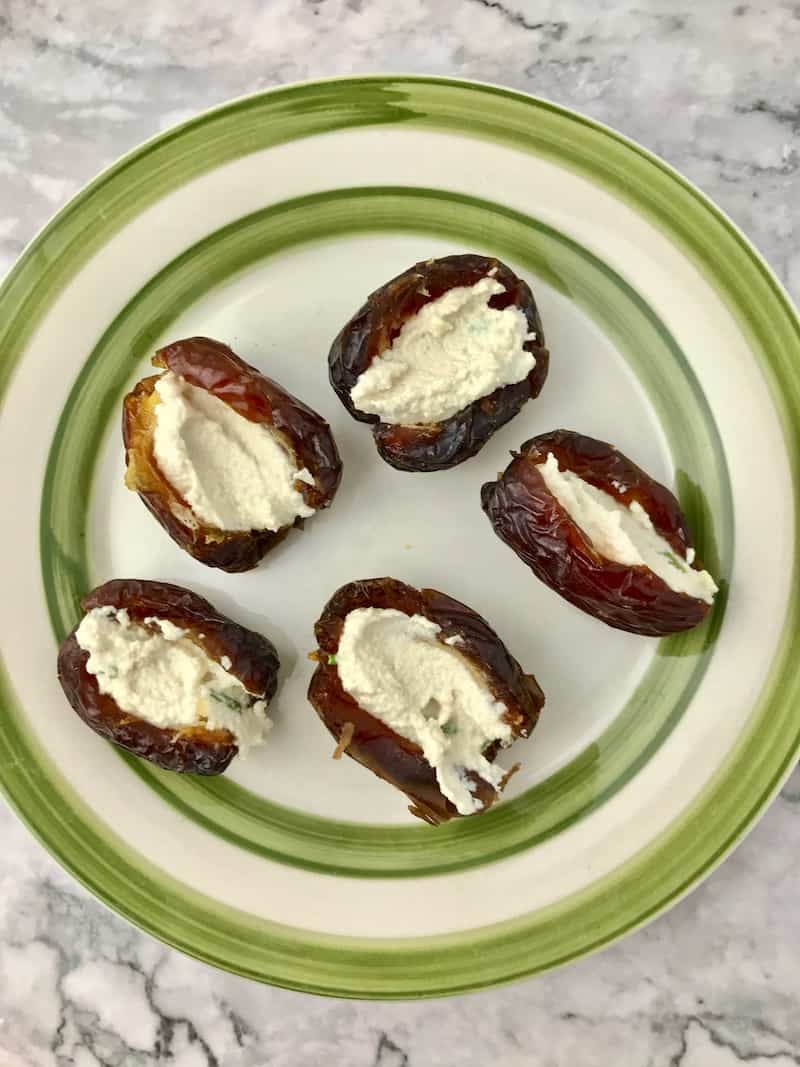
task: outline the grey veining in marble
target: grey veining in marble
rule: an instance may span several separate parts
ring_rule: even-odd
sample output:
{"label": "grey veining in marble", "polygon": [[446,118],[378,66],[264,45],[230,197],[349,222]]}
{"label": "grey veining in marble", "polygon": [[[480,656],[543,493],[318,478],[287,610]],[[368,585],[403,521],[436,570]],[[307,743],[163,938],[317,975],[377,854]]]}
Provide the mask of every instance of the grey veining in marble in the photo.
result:
{"label": "grey veining in marble", "polygon": [[[393,71],[445,73],[502,83],[572,105],[636,138],[682,170],[726,209],[768,258],[796,299],[800,293],[800,4],[791,2],[729,3],[722,0],[560,0],[236,0],[226,5],[207,0],[72,0],[0,0],[0,268],[6,268],[45,219],[98,170],[147,136],[226,98],[285,81],[352,72]],[[323,1000],[267,988],[219,973],[166,949],[112,915],[63,874],[2,806],[0,813],[0,1067],[176,1064],[180,1067],[314,1067],[331,1064],[353,1067],[609,1067],[609,1063],[641,1067],[786,1067],[800,1063],[800,911],[797,906],[800,853],[800,778],[796,773],[758,827],[720,870],[667,915],[607,951],[549,976],[465,998],[416,1004],[361,1004]]]}

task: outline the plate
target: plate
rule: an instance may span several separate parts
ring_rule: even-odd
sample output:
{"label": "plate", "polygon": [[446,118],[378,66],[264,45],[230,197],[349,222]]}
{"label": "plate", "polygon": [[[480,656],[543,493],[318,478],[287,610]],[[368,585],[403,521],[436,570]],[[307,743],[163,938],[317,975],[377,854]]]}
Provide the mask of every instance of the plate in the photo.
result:
{"label": "plate", "polygon": [[[3,655],[0,781],[11,804],[57,860],[110,907],[160,939],[207,962],[270,983],[339,996],[403,998],[465,991],[551,968],[607,943],[676,901],[733,847],[777,790],[799,750],[797,541],[800,325],[774,275],[725,216],[672,169],[617,133],[553,104],[494,87],[431,78],[373,77],[295,85],[232,102],[153,139],[102,174],[62,210],[28,248],[0,290],[3,414],[0,423],[0,490],[7,503],[0,626]],[[541,726],[513,752],[524,763],[501,804],[484,815],[433,829],[410,819],[402,797],[350,761],[332,762],[331,741],[306,700],[313,623],[329,594],[347,580],[384,574],[449,591],[485,615],[548,694]],[[197,565],[171,542],[123,484],[119,401],[160,343],[196,332],[218,337],[329,418],[342,453],[345,475],[335,503],[249,574],[225,575]],[[436,475],[400,474],[378,460],[368,429],[348,418],[327,382],[326,353],[333,335],[370,290],[419,258],[469,250],[498,255],[528,280],[536,294],[553,357],[545,389],[469,463]],[[219,780],[180,778],[128,757],[91,734],[67,707],[55,679],[55,647],[77,619],[80,594],[113,575],[184,583],[275,642],[285,664],[269,744]],[[611,630],[569,606],[537,581],[493,533],[479,506],[479,489],[525,438],[560,425],[612,441],[658,478],[677,487],[703,558],[723,587],[715,610],[699,630],[657,642]]]}

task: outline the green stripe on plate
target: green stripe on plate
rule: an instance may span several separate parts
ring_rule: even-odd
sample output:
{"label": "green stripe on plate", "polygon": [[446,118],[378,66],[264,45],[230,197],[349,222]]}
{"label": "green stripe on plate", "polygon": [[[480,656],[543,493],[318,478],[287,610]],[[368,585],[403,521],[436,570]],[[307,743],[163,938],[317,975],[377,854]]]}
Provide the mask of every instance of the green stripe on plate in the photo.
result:
{"label": "green stripe on plate", "polygon": [[[121,392],[129,385],[131,372],[151,354],[153,343],[194,300],[254,263],[305,243],[366,233],[411,231],[432,234],[501,256],[551,284],[589,314],[612,339],[642,383],[665,431],[677,468],[691,470],[703,488],[702,495],[680,482],[701,557],[718,577],[730,574],[733,544],[731,494],[721,442],[705,397],[682,352],[656,315],[623,279],[577,243],[537,220],[497,204],[444,191],[417,188],[371,187],[329,191],[275,204],[211,234],[172,262],[135,295],[106,331],[83,368],[65,406],[54,437],[44,483],[41,517],[42,571],[54,631],[59,642],[78,620],[77,602],[94,583],[86,559],[87,514],[74,501],[87,501],[96,459],[110,424],[116,434]],[[616,793],[661,745],[679,720],[704,674],[725,609],[721,596],[712,617],[700,628],[665,640],[634,694],[595,743],[550,778],[476,819],[453,821],[433,834],[424,826],[391,826],[338,821],[291,809],[256,795],[229,780],[179,777],[123,754],[133,772],[182,813],[216,835],[266,858],[321,872],[358,877],[417,877],[461,870],[523,851],[574,824]],[[287,712],[308,715],[308,707]]]}

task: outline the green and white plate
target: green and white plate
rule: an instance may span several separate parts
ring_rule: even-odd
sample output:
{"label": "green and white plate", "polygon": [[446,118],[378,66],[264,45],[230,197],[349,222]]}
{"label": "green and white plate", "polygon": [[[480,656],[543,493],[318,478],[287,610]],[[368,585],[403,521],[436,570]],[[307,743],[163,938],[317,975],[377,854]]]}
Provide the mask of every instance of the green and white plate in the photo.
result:
{"label": "green and white plate", "polygon": [[[146,143],[91,183],[36,237],[0,290],[0,493],[5,501],[0,627],[3,655],[0,781],[12,805],[53,855],[101,900],[144,929],[195,957],[260,980],[329,995],[402,998],[466,991],[550,968],[605,945],[675,901],[722,859],[762,811],[794,762],[800,732],[797,545],[800,325],[774,275],[734,226],[678,173],[614,132],[557,106],[497,88],[430,78],[375,77],[291,86],[227,104]],[[348,760],[331,761],[332,742],[305,699],[313,623],[329,594],[347,580],[383,574],[446,590],[486,615],[548,696],[534,737],[512,751],[524,763],[502,802],[485,815],[432,829],[410,818],[402,796]],[[178,550],[124,485],[119,402],[159,343],[197,332],[220,338],[329,418],[342,451],[345,475],[335,503],[250,574],[231,576],[205,569]],[[398,473],[379,461],[368,429],[348,417],[327,383],[326,349],[339,327],[373,288],[419,258],[469,250],[498,255],[531,282],[553,356],[546,388],[475,459],[449,472],[421,476]],[[56,645],[76,621],[80,595],[110,576],[138,576],[184,583],[277,643],[285,667],[268,745],[217,781],[170,776],[122,754],[87,730],[66,705],[55,678]],[[479,489],[524,438],[562,425],[610,440],[679,493],[705,561],[723,590],[710,619],[694,632],[657,642],[610,630],[566,604],[537,581],[493,533],[480,508]]]}

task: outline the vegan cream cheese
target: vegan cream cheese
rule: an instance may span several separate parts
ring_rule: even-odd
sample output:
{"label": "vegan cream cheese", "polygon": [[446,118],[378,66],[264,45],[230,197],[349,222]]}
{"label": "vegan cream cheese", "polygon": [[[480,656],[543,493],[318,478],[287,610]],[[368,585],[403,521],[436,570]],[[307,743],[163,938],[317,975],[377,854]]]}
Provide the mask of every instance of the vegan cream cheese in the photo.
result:
{"label": "vegan cream cheese", "polygon": [[297,517],[309,518],[315,511],[306,504],[297,482],[315,483],[307,468],[299,469],[291,452],[269,426],[249,420],[208,391],[192,385],[169,370],[158,379],[155,387],[159,400],[155,408],[154,455],[161,472],[203,524],[227,531],[248,530],[276,531],[292,524]]}
{"label": "vegan cream cheese", "polygon": [[177,729],[201,726],[210,730],[227,730],[235,737],[240,753],[262,742],[272,724],[266,714],[266,702],[245,689],[237,678],[208,656],[203,649],[189,638],[187,631],[166,620],[150,617],[141,625],[131,620],[127,610],[106,606],[94,608],[85,615],[76,632],[77,643],[88,655],[86,670],[95,677],[101,693],[109,695],[121,710],[161,728]]}
{"label": "vegan cream cheese", "polygon": [[677,554],[667,540],[658,534],[644,508],[636,501],[627,506],[617,500],[610,494],[590,484],[570,470],[560,470],[554,453],[549,453],[545,462],[537,467],[548,489],[573,521],[591,542],[598,553],[611,561],[630,566],[646,566],[674,591],[711,603],[718,588],[710,573],[693,569],[694,551],[690,549],[685,560]]}
{"label": "vegan cream cheese", "polygon": [[357,608],[346,616],[336,658],[337,670],[343,687],[364,710],[422,749],[425,759],[433,767],[441,793],[452,802],[461,816],[481,811],[481,802],[473,795],[474,783],[465,773],[470,770],[498,789],[506,772],[483,755],[485,748],[497,741],[506,745],[513,740],[512,728],[502,719],[507,707],[496,699],[477,669],[458,651],[458,642],[439,640],[440,627],[422,615],[408,616],[397,609]]}
{"label": "vegan cream cheese", "polygon": [[489,307],[490,298],[507,290],[495,278],[487,276],[470,286],[454,287],[425,305],[405,323],[389,349],[379,354],[358,378],[349,396],[358,410],[377,415],[385,424],[426,425],[444,421],[500,387],[521,382],[535,366],[535,356],[523,348],[526,341],[534,339],[523,311],[513,305],[500,310]]}

